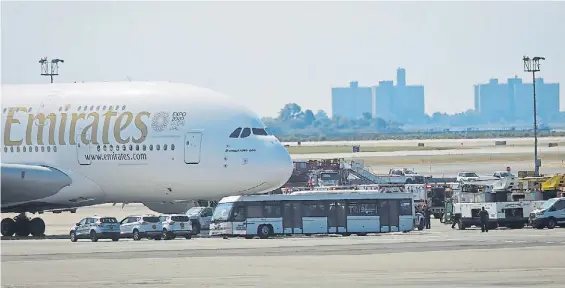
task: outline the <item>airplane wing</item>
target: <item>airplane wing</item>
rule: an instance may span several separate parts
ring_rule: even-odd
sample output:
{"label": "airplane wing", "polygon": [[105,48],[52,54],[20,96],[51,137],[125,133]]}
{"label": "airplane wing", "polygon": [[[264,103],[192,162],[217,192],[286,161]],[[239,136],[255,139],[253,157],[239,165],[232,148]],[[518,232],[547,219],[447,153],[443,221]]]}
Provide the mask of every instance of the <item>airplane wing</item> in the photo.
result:
{"label": "airplane wing", "polygon": [[[17,212],[19,205],[48,197],[54,195],[64,188],[72,183],[72,179],[68,175],[57,169],[51,167],[40,165],[18,164],[9,164],[1,163],[1,207],[2,213],[9,212]],[[28,209],[27,212],[33,212]]]}

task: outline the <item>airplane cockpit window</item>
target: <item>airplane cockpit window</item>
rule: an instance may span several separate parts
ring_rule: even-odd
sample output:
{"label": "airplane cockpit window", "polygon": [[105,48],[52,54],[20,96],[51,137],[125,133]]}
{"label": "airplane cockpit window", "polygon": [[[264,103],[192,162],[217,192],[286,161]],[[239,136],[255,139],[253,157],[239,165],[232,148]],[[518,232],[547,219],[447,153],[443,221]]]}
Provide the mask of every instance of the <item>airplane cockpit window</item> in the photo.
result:
{"label": "airplane cockpit window", "polygon": [[232,138],[239,138],[240,132],[241,134],[242,129],[243,128],[239,127],[233,131],[230,135],[229,137]]}
{"label": "airplane cockpit window", "polygon": [[265,129],[261,128],[252,128],[252,131],[254,135],[265,136],[267,136],[268,135]]}
{"label": "airplane cockpit window", "polygon": [[240,138],[245,138],[251,135],[251,129],[249,128],[244,128],[241,134]]}

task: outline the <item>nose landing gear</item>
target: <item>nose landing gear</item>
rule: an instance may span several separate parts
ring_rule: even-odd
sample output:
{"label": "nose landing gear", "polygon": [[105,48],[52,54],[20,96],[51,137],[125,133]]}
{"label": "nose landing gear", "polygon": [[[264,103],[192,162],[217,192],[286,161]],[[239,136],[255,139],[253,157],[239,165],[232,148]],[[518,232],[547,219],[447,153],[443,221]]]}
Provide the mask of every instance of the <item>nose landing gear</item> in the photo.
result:
{"label": "nose landing gear", "polygon": [[1,234],[4,236],[13,236],[14,234],[17,236],[27,236],[31,235],[36,237],[40,236],[44,236],[45,230],[45,223],[42,219],[37,217],[30,220],[25,214],[26,213],[22,213],[17,216],[13,218],[4,218],[1,222]]}

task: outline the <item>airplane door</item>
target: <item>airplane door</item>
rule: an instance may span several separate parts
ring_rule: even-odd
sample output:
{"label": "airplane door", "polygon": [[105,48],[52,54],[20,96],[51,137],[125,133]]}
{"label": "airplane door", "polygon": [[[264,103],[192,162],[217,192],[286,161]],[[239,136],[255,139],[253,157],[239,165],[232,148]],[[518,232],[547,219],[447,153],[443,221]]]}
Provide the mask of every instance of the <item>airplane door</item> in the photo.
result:
{"label": "airplane door", "polygon": [[90,146],[89,144],[85,145],[82,141],[81,138],[81,134],[77,134],[75,141],[76,141],[77,157],[78,163],[81,165],[90,165],[92,162],[90,158],[87,157],[90,157]]}
{"label": "airplane door", "polygon": [[184,150],[184,159],[186,164],[199,164],[200,160],[201,147],[202,133],[200,132],[188,132],[185,137]]}

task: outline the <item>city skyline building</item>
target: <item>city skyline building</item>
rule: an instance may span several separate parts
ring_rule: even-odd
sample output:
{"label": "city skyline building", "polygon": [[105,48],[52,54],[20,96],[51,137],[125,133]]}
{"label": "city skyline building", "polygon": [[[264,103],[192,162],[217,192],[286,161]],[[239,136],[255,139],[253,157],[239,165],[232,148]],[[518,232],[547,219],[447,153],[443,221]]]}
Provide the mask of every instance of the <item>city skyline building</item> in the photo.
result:
{"label": "city skyline building", "polygon": [[[508,78],[506,83],[499,83],[498,79],[494,78],[490,79],[488,83],[478,84],[474,85],[474,89],[475,111],[484,119],[490,122],[501,122],[530,121],[533,117],[533,103],[532,99],[533,91],[533,87],[532,83],[526,83],[520,78],[516,76],[513,78]],[[536,78],[537,110],[537,116],[539,120],[546,122],[550,121],[559,115],[560,95],[559,91],[560,87],[559,83],[545,83],[544,78]]]}
{"label": "city skyline building", "polygon": [[416,122],[425,118],[425,98],[423,85],[406,85],[406,70],[402,68],[397,68],[396,85],[391,80],[383,81],[379,81],[378,85],[369,87],[360,87],[357,81],[351,81],[349,87],[338,87],[332,88],[332,116],[344,117],[352,119],[362,118],[364,113],[370,113],[374,119],[376,117],[388,120],[392,120],[408,122]]}

